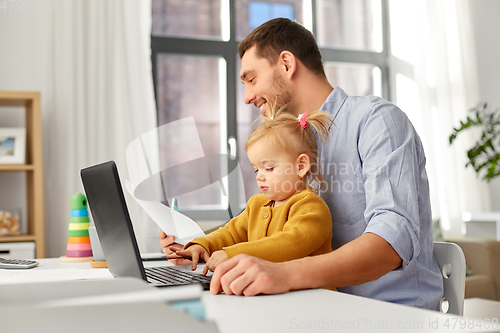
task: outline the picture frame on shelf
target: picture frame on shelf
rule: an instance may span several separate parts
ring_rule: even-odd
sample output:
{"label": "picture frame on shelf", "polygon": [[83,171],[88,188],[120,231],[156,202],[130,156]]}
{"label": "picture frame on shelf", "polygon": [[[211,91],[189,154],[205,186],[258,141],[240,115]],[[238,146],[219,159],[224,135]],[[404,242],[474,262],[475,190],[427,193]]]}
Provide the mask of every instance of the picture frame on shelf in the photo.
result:
{"label": "picture frame on shelf", "polygon": [[26,150],[26,128],[0,128],[0,164],[25,164]]}

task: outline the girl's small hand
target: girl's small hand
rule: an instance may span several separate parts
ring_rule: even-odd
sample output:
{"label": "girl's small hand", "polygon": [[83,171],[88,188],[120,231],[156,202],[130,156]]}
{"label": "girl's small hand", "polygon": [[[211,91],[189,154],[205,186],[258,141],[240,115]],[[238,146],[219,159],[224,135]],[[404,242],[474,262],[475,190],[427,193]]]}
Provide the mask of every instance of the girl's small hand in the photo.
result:
{"label": "girl's small hand", "polygon": [[168,236],[161,230],[159,234],[160,238],[160,245],[162,246],[162,250],[166,255],[168,260],[176,265],[183,265],[192,263],[190,259],[185,259],[176,255],[176,251],[179,251],[183,249],[182,245],[174,243],[175,241],[175,236]]}
{"label": "girl's small hand", "polygon": [[187,249],[183,250],[176,251],[175,254],[176,255],[180,258],[191,258],[192,264],[192,270],[195,270],[199,261],[202,260],[206,262],[209,258],[208,252],[201,245],[195,244],[190,246]]}
{"label": "girl's small hand", "polygon": [[208,271],[209,270],[213,272],[217,266],[218,265],[223,262],[229,259],[225,251],[224,250],[220,250],[212,253],[212,254],[206,263],[203,270],[202,275],[206,275]]}

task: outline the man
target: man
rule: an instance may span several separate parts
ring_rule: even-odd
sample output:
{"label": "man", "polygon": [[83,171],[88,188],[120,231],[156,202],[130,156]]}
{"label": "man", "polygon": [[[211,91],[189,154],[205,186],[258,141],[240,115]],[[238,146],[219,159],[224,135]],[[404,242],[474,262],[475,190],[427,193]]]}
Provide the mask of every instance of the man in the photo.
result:
{"label": "man", "polygon": [[[328,204],[332,217],[332,253],[281,263],[272,263],[244,255],[235,256],[217,267],[212,278],[211,292],[242,295],[273,294],[299,289],[336,287],[340,291],[362,296],[430,309],[436,309],[443,294],[442,277],[433,253],[432,226],[428,182],[425,169],[425,157],[420,139],[405,114],[394,105],[378,97],[350,97],[339,87],[333,89],[325,75],[320,54],[314,36],[298,23],[279,18],[267,22],[254,30],[238,46],[242,61],[240,75],[245,87],[245,102],[254,104],[264,114],[269,103],[275,103],[279,106],[286,104],[298,114],[308,110],[323,110],[331,113],[335,122],[329,142],[323,146],[318,143],[328,189],[320,194]],[[177,247],[172,244],[174,239],[161,232],[163,251],[172,258]]]}

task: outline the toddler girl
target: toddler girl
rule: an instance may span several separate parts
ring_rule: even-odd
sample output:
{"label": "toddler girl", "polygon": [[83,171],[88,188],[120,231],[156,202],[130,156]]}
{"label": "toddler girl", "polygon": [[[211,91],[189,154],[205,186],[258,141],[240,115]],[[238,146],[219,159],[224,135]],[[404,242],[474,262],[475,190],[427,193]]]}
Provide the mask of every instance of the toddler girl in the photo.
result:
{"label": "toddler girl", "polygon": [[308,256],[324,254],[332,251],[331,244],[332,228],[329,208],[316,192],[321,189],[322,179],[318,158],[316,133],[323,143],[327,140],[330,128],[333,123],[326,112],[305,112],[297,118],[285,110],[286,106],[278,110],[271,109],[262,117],[263,121],[251,134],[245,145],[248,157],[255,170],[257,183],[262,193],[251,197],[242,213],[228,222],[225,226],[205,236],[197,238],[185,245],[184,249],[171,254],[168,259],[191,258],[193,271],[199,260],[205,260],[204,275],[209,270],[213,271],[218,264],[238,254],[243,253],[270,261],[281,262]]}

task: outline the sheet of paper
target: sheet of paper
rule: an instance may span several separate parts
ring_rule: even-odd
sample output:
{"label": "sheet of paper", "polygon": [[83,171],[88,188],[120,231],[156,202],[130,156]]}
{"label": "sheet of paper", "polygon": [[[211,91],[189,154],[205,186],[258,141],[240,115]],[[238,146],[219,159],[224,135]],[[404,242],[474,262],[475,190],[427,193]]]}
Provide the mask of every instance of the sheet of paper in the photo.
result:
{"label": "sheet of paper", "polygon": [[64,281],[73,280],[92,279],[113,278],[113,275],[106,269],[95,269],[91,270],[77,269],[54,269],[48,270],[38,269],[19,270],[14,270],[0,269],[0,283],[4,284],[51,281]]}
{"label": "sheet of paper", "polygon": [[127,180],[125,180],[127,190],[130,194],[147,213],[160,228],[168,235],[172,235],[176,237],[176,243],[184,245],[195,238],[205,235],[203,231],[198,224],[188,217],[168,207],[160,202],[154,201],[146,201],[139,199],[134,195],[135,189],[131,182]]}

